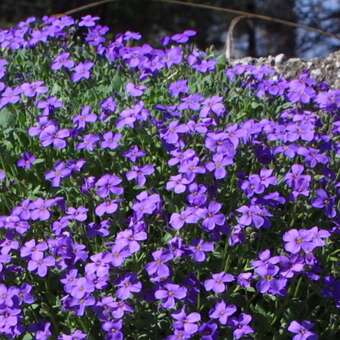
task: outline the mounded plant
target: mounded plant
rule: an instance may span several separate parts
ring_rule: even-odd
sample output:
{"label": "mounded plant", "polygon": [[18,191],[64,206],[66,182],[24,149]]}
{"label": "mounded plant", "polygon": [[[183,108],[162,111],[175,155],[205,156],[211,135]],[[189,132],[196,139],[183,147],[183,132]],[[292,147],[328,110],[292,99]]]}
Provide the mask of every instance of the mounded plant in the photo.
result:
{"label": "mounded plant", "polygon": [[339,231],[339,119],[340,91],[315,81],[306,71],[296,79],[286,79],[267,66],[242,65],[230,66],[213,51],[202,52],[189,43],[196,33],[191,30],[163,38],[157,48],[141,42],[141,34],[129,31],[113,38],[108,28],[99,24],[98,17],[86,16],[78,20],[66,17],[30,18],[12,28],[0,31],[0,310],[0,333],[2,338],[35,339],[269,339],[336,339],[340,328]]}

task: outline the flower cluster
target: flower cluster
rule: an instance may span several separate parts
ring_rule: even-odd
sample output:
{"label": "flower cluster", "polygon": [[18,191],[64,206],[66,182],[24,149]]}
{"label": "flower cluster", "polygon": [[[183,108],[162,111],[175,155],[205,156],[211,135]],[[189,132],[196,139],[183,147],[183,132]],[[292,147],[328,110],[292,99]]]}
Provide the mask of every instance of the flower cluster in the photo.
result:
{"label": "flower cluster", "polygon": [[143,38],[139,33],[129,31],[114,37],[97,17],[87,15],[78,20],[66,16],[58,17],[30,18],[9,29],[0,30],[0,321],[0,337],[8,339],[170,339],[230,339],[253,338],[334,339],[340,327],[339,233],[340,91],[315,81],[306,71],[294,79],[286,79],[267,66],[237,65],[230,67],[211,52],[201,51],[189,44],[196,32],[189,30],[163,38],[157,47],[138,42]]}

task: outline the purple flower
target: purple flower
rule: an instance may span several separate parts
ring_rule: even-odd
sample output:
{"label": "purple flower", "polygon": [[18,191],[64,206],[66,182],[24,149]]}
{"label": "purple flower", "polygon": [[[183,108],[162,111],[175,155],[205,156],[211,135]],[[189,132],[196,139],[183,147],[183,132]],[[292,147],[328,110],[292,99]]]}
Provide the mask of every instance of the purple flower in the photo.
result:
{"label": "purple flower", "polygon": [[210,202],[208,207],[206,210],[206,218],[203,220],[202,225],[208,230],[212,230],[214,229],[216,225],[221,226],[225,223],[225,218],[223,214],[218,212],[221,210],[222,206],[220,203],[216,202]]}
{"label": "purple flower", "polygon": [[90,295],[87,295],[80,299],[74,297],[70,299],[69,300],[69,307],[74,311],[77,316],[84,316],[86,308],[87,307],[89,306],[93,306],[95,303],[95,299],[94,297]]}
{"label": "purple flower", "polygon": [[145,90],[146,90],[146,86],[142,85],[136,85],[130,82],[126,84],[126,92],[131,96],[135,97],[139,97],[143,95]]}
{"label": "purple flower", "polygon": [[46,201],[40,198],[39,198],[30,204],[31,214],[31,218],[33,221],[37,220],[44,221],[48,220],[50,217],[49,207],[51,206],[51,202],[50,201]]}
{"label": "purple flower", "polygon": [[195,155],[195,151],[191,149],[185,150],[184,152],[176,149],[170,152],[170,153],[173,157],[168,162],[169,166],[174,166],[188,160],[192,159]]}
{"label": "purple flower", "polygon": [[181,175],[171,176],[170,179],[166,185],[166,189],[169,191],[174,191],[177,195],[186,191],[186,184],[187,186],[190,182],[187,178],[180,174]]}
{"label": "purple flower", "polygon": [[254,194],[261,194],[263,193],[265,189],[265,185],[263,184],[261,179],[260,176],[256,175],[250,175],[248,179],[248,180],[243,181],[241,186],[242,190],[246,193],[247,197],[251,198]]}
{"label": "purple flower", "polygon": [[26,283],[25,283],[20,286],[20,291],[18,295],[20,302],[20,303],[31,304],[35,301],[35,299],[32,294],[32,286]]}
{"label": "purple flower", "polygon": [[324,209],[325,212],[328,218],[333,218],[336,216],[335,201],[335,197],[330,197],[327,192],[323,189],[319,189],[315,192],[317,193],[317,197],[312,200],[312,207],[320,209]]}
{"label": "purple flower", "polygon": [[138,187],[144,187],[144,186],[146,182],[146,176],[149,176],[154,173],[154,165],[150,164],[148,164],[141,167],[137,166],[133,166],[131,170],[126,173],[126,177],[128,181],[130,181],[134,179],[136,179]]}
{"label": "purple flower", "polygon": [[103,101],[101,105],[102,110],[107,114],[108,113],[114,113],[116,111],[117,105],[115,99],[113,97],[109,97]]}
{"label": "purple flower", "polygon": [[93,113],[91,107],[87,105],[85,106],[84,106],[79,114],[73,117],[73,123],[75,127],[83,129],[85,128],[87,123],[92,123],[96,121],[97,119],[97,115]]}
{"label": "purple flower", "polygon": [[313,238],[313,233],[307,230],[301,229],[303,230],[292,229],[284,233],[283,238],[283,239],[286,243],[285,244],[285,250],[293,254],[296,254],[302,250],[306,252],[310,252],[312,250],[313,246],[312,242]]}
{"label": "purple flower", "polygon": [[0,99],[0,109],[1,109],[7,105],[10,104],[14,104],[20,101],[20,95],[22,91],[20,87],[13,88],[7,87],[2,93]]}
{"label": "purple flower", "polygon": [[209,317],[212,319],[218,319],[219,321],[222,325],[226,325],[228,321],[228,318],[235,313],[237,309],[235,305],[226,305],[226,304],[223,300],[215,304],[214,309],[209,312]]}
{"label": "purple flower", "polygon": [[114,175],[106,174],[99,178],[95,185],[96,189],[96,193],[99,197],[104,198],[108,197],[112,194],[116,195],[120,195],[124,192],[122,187],[118,186],[122,181],[118,176]]}
{"label": "purple flower", "polygon": [[118,320],[116,321],[105,321],[102,326],[103,330],[107,333],[107,339],[114,340],[123,340],[124,338],[122,331],[122,320]]}
{"label": "purple flower", "polygon": [[71,135],[68,129],[61,129],[59,130],[57,126],[53,124],[50,124],[43,128],[43,129],[40,134],[39,138],[42,145],[44,147],[51,145],[56,149],[61,149],[65,148],[67,144],[65,140],[67,138]]}
{"label": "purple flower", "polygon": [[3,305],[7,307],[12,307],[14,304],[13,299],[16,295],[16,290],[15,290],[12,288],[7,288],[4,284],[0,284],[0,305]]}
{"label": "purple flower", "polygon": [[188,81],[186,80],[177,80],[169,85],[169,92],[172,97],[177,97],[181,94],[184,94],[189,92]]}
{"label": "purple flower", "polygon": [[187,314],[185,312],[184,308],[183,308],[177,313],[170,314],[175,321],[174,324],[174,328],[177,330],[183,330],[186,335],[192,335],[198,332],[198,326],[197,324],[201,319],[201,317],[199,313],[195,312]]}
{"label": "purple flower", "polygon": [[89,79],[91,74],[90,73],[90,72],[94,65],[94,63],[90,62],[82,62],[75,66],[73,75],[72,76],[72,81],[74,82],[78,82],[83,79]]}
{"label": "purple flower", "polygon": [[181,110],[191,110],[196,111],[200,110],[201,106],[201,103],[203,100],[204,99],[202,95],[198,94],[192,94],[188,96],[181,99],[181,104],[179,104],[178,109]]}
{"label": "purple flower", "polygon": [[204,262],[206,258],[206,252],[211,252],[214,250],[214,246],[213,242],[206,242],[203,240],[194,240],[192,244],[192,245],[189,246],[189,249],[192,255],[193,259],[197,262]]}
{"label": "purple flower", "polygon": [[11,328],[13,327],[17,327],[19,322],[19,318],[21,311],[20,309],[11,307],[12,308],[6,307],[5,307],[0,310],[1,330],[3,335],[4,334],[10,335],[10,334],[14,335],[14,334]]}
{"label": "purple flower", "polygon": [[209,323],[204,323],[200,326],[199,330],[200,338],[202,340],[217,340],[218,338],[218,326],[216,323],[212,322],[207,322]]}
{"label": "purple flower", "polygon": [[205,216],[206,216],[206,209],[199,208],[193,207],[189,207],[183,211],[179,213],[173,213],[170,218],[170,224],[175,230],[179,230],[183,227],[185,223],[192,224],[198,223],[199,220]]}
{"label": "purple flower", "polygon": [[100,217],[104,215],[105,214],[112,214],[116,212],[118,208],[118,205],[116,201],[114,200],[108,200],[110,201],[106,201],[98,205],[95,209],[95,211],[96,215]]}
{"label": "purple flower", "polygon": [[70,295],[75,298],[77,299],[81,299],[86,295],[93,292],[94,291],[94,287],[92,283],[86,278],[85,277],[81,277],[81,278],[76,279],[74,283],[73,282],[72,287],[70,290]]}
{"label": "purple flower", "polygon": [[187,43],[190,39],[192,37],[196,36],[197,32],[196,32],[193,30],[185,30],[184,32],[175,34],[176,35],[171,36],[171,40],[172,40],[177,43],[182,44],[183,44]]}
{"label": "purple flower", "polygon": [[223,103],[223,98],[219,96],[213,96],[213,97],[205,99],[202,103],[202,108],[200,112],[200,117],[208,117],[211,113],[216,114],[217,117],[222,117],[226,110]]}
{"label": "purple flower", "polygon": [[188,213],[185,211],[178,213],[172,213],[170,219],[170,224],[172,228],[176,230],[180,230],[184,225],[188,216]]}
{"label": "purple flower", "polygon": [[51,256],[44,257],[43,253],[39,252],[35,252],[31,254],[31,259],[28,263],[28,268],[27,266],[28,271],[32,272],[37,271],[37,273],[40,277],[44,277],[47,275],[48,267],[53,267],[55,264],[55,259]]}
{"label": "purple flower", "polygon": [[176,305],[176,300],[181,300],[185,298],[187,294],[187,290],[185,287],[181,287],[180,285],[170,283],[166,283],[162,288],[158,289],[155,293],[155,298],[159,300],[162,300],[162,306],[167,309],[171,309],[175,307]]}
{"label": "purple flower", "polygon": [[300,273],[304,270],[305,264],[304,260],[301,256],[297,255],[289,257],[283,256],[280,257],[280,273],[282,277],[286,278],[290,278],[295,277],[296,273]]}
{"label": "purple flower", "polygon": [[307,175],[303,175],[304,168],[303,166],[298,164],[294,164],[291,169],[292,170],[285,175],[285,180],[288,185],[293,188],[293,190],[292,194],[294,199],[297,199],[298,196],[301,195],[308,197],[309,193],[309,188],[311,180],[311,176]]}
{"label": "purple flower", "polygon": [[190,56],[189,54],[188,61],[189,65],[195,70],[201,73],[212,72],[215,70],[216,64],[216,60],[212,59],[201,59],[201,57],[205,57],[206,56],[202,55],[198,57],[196,55],[192,54]]}
{"label": "purple flower", "polygon": [[111,251],[112,257],[112,265],[115,267],[119,267],[124,264],[126,258],[131,255],[130,251],[128,249],[125,244],[116,244],[112,247]]}
{"label": "purple flower", "polygon": [[92,27],[96,25],[96,20],[97,22],[100,18],[96,16],[86,15],[87,16],[83,16],[80,21],[79,24],[80,27]]}
{"label": "purple flower", "polygon": [[190,194],[188,194],[187,199],[190,204],[194,206],[202,206],[206,203],[207,199],[207,188],[203,185],[202,184],[198,185],[196,183],[192,183],[189,187],[189,190]]}
{"label": "purple flower", "polygon": [[289,124],[286,128],[285,141],[293,142],[299,140],[297,139],[301,139],[305,141],[312,141],[314,138],[315,131],[314,124],[313,124],[307,120],[308,121],[295,122],[291,124]]}
{"label": "purple flower", "polygon": [[269,265],[256,268],[256,273],[260,276],[260,280],[257,282],[256,286],[257,290],[261,292],[261,293],[280,294],[281,292],[284,288],[287,282],[287,279],[283,278],[278,278],[274,277],[279,273],[279,267],[275,266],[276,265],[269,264]]}
{"label": "purple flower", "polygon": [[0,169],[0,183],[5,180],[6,176],[6,174],[4,170]]}
{"label": "purple flower", "polygon": [[144,230],[138,231],[134,231],[131,229],[125,229],[117,234],[116,241],[117,242],[122,245],[124,244],[129,250],[131,254],[135,253],[139,251],[141,247],[140,245],[140,241],[143,241],[147,239],[147,234]]}
{"label": "purple flower", "polygon": [[21,257],[26,257],[31,256],[36,253],[38,254],[39,253],[43,255],[44,251],[48,249],[48,247],[46,243],[45,242],[41,242],[36,244],[36,242],[33,238],[32,240],[25,242],[25,244],[21,247],[20,254]]}
{"label": "purple flower", "polygon": [[214,176],[217,180],[225,178],[227,174],[225,167],[229,165],[233,164],[233,160],[230,158],[221,154],[214,154],[212,162],[208,162],[206,165],[207,170],[211,172],[214,171]]}
{"label": "purple flower", "polygon": [[274,265],[279,263],[280,261],[280,257],[276,256],[271,257],[271,253],[270,250],[266,249],[259,254],[259,260],[252,261],[252,266],[255,268],[265,267],[269,264],[270,264]]}
{"label": "purple flower", "polygon": [[48,90],[49,89],[45,86],[44,86],[42,81],[34,81],[36,82],[28,83],[23,83],[21,86],[22,94],[30,98],[34,97],[37,95],[46,93]]}
{"label": "purple flower", "polygon": [[55,109],[57,109],[63,107],[63,105],[62,101],[55,97],[50,97],[45,100],[42,100],[38,102],[37,106],[39,109],[43,109],[42,115],[45,116],[47,116],[55,111]]}
{"label": "purple flower", "polygon": [[207,291],[212,291],[217,294],[224,292],[226,290],[226,286],[225,284],[229,282],[233,282],[235,280],[233,276],[233,275],[223,272],[215,274],[212,275],[212,279],[209,279],[204,282],[204,286]]}
{"label": "purple flower", "polygon": [[289,145],[284,145],[274,148],[273,153],[275,155],[279,153],[283,154],[287,157],[291,159],[293,159],[296,155],[298,148],[296,144],[287,144]]}
{"label": "purple flower", "polygon": [[300,102],[304,104],[308,104],[315,95],[315,90],[311,87],[307,85],[304,81],[297,79],[296,79],[289,82],[288,92],[287,96],[290,101],[294,103]]}
{"label": "purple flower", "polygon": [[188,126],[184,124],[179,124],[179,121],[175,120],[177,121],[173,121],[169,124],[168,128],[165,133],[161,135],[165,140],[167,143],[172,144],[176,144],[179,140],[179,134],[184,134],[188,132],[189,130]]}
{"label": "purple flower", "polygon": [[174,65],[177,65],[181,63],[183,58],[183,52],[181,48],[179,47],[173,47],[167,50],[166,49],[163,59],[163,61],[166,65],[169,68]]}
{"label": "purple flower", "polygon": [[114,134],[110,131],[108,132],[106,132],[103,136],[103,140],[101,143],[101,148],[107,149],[114,150],[119,146],[119,143],[122,137],[123,136],[119,133]]}
{"label": "purple flower", "polygon": [[86,134],[83,138],[82,142],[81,142],[76,146],[77,150],[81,150],[94,151],[97,146],[97,142],[98,143],[100,139],[98,135],[92,134]]}
{"label": "purple flower", "polygon": [[65,277],[60,280],[60,281],[64,286],[64,288],[65,292],[70,293],[73,288],[75,284],[77,279],[78,271],[77,269],[71,269],[66,275]]}
{"label": "purple flower", "polygon": [[320,108],[330,112],[340,109],[340,90],[336,89],[332,90],[328,90],[327,92],[319,92],[317,96],[315,98],[315,102],[318,104]]}
{"label": "purple flower", "polygon": [[24,152],[21,159],[19,161],[18,159],[17,165],[18,167],[23,168],[26,170],[31,169],[33,165],[36,160],[36,158],[32,153],[28,152]]}
{"label": "purple flower", "polygon": [[128,127],[133,128],[136,122],[139,121],[146,121],[150,113],[149,112],[144,106],[144,102],[142,101],[141,101],[136,104],[133,107],[124,109],[119,115],[120,117],[116,124],[116,129],[121,129],[127,126]]}
{"label": "purple flower", "polygon": [[312,332],[313,325],[314,324],[309,321],[305,320],[300,323],[294,320],[290,323],[288,327],[288,331],[294,334],[293,339],[294,340],[316,340],[318,339],[318,335]]}
{"label": "purple flower", "polygon": [[81,207],[75,208],[71,207],[67,209],[66,214],[67,214],[67,218],[71,220],[74,220],[82,222],[86,221],[88,209],[84,207],[80,206]]}
{"label": "purple flower", "polygon": [[57,71],[64,67],[67,69],[71,69],[74,67],[74,63],[70,58],[70,53],[66,52],[60,54],[53,60],[52,67],[51,65],[52,70]]}
{"label": "purple flower", "polygon": [[149,275],[150,276],[155,275],[155,273],[158,277],[165,278],[169,277],[170,273],[170,269],[169,268],[165,263],[169,262],[173,257],[174,256],[170,253],[163,250],[157,250],[152,253],[153,261],[147,264],[145,268]]}
{"label": "purple flower", "polygon": [[70,176],[72,172],[72,170],[64,163],[66,162],[60,162],[56,164],[53,170],[48,171],[45,175],[45,179],[51,181],[53,187],[59,187],[62,179]]}
{"label": "purple flower", "polygon": [[292,229],[283,235],[283,239],[286,243],[284,248],[289,252],[295,254],[302,250],[306,253],[312,252],[314,248],[319,247],[324,247],[325,243],[324,239],[330,238],[330,234],[327,230],[321,229],[320,230],[316,227],[309,229],[299,229],[301,230]]}
{"label": "purple flower", "polygon": [[297,151],[298,154],[303,156],[306,163],[312,168],[316,167],[319,164],[328,164],[329,162],[329,157],[326,155],[322,153],[317,149],[310,147],[309,148],[299,147]]}
{"label": "purple flower", "polygon": [[274,185],[273,186],[277,184],[277,179],[275,175],[273,175],[273,169],[261,169],[259,177],[260,177],[262,185],[263,184],[267,189],[270,185]]}
{"label": "purple flower", "polygon": [[137,200],[132,207],[136,215],[137,219],[141,219],[145,214],[150,215],[159,207],[160,201],[160,197],[158,194],[154,194],[150,195],[145,191],[144,191],[137,195]]}
{"label": "purple flower", "polygon": [[19,248],[19,244],[18,241],[11,239],[13,238],[9,236],[8,238],[4,238],[6,239],[0,243],[1,253],[1,254],[5,255],[9,254],[12,250],[15,250]]}
{"label": "purple flower", "polygon": [[246,273],[240,273],[237,278],[237,282],[241,287],[248,288],[251,286],[250,281],[252,277],[252,273],[244,272]]}
{"label": "purple flower", "polygon": [[249,206],[243,206],[237,209],[238,212],[242,213],[242,216],[238,218],[238,222],[242,225],[244,226],[248,226],[252,224],[257,228],[265,227],[269,226],[269,222],[267,218],[268,217],[272,216],[268,211],[267,209],[258,205],[253,205]]}
{"label": "purple flower", "polygon": [[68,335],[63,333],[58,338],[58,340],[81,340],[86,339],[87,335],[81,331],[80,330],[76,330],[74,331]]}
{"label": "purple flower", "polygon": [[122,277],[117,285],[118,289],[117,290],[116,295],[119,299],[123,300],[127,299],[132,298],[133,294],[133,293],[137,293],[141,291],[142,287],[142,286],[141,282],[137,280],[137,276],[134,274],[126,274],[123,278]]}
{"label": "purple flower", "polygon": [[238,141],[238,137],[233,140],[228,138],[231,136],[224,132],[220,132],[222,133],[208,133],[205,142],[205,147],[212,152],[216,152],[218,154],[222,154],[230,159],[234,158],[235,152],[235,147],[234,143],[235,143],[237,147]]}
{"label": "purple flower", "polygon": [[35,325],[34,324],[35,328],[34,330],[36,331],[35,335],[35,339],[38,340],[47,340],[52,334],[50,329],[51,325],[51,323],[49,322],[39,322],[39,323]]}
{"label": "purple flower", "polygon": [[112,257],[110,253],[98,253],[96,254],[91,256],[90,259],[92,262],[87,263],[85,267],[85,271],[87,275],[90,275],[95,273],[98,277],[102,277],[107,275],[109,272],[109,265],[112,261]]}
{"label": "purple flower", "polygon": [[123,35],[123,37],[125,41],[134,40],[139,40],[143,37],[142,36],[140,33],[136,32],[126,31]]}
{"label": "purple flower", "polygon": [[233,328],[233,334],[235,339],[239,339],[249,334],[255,333],[254,332],[254,331],[249,325],[250,321],[251,323],[252,318],[249,314],[241,313],[239,317],[237,318],[232,318],[230,321]]}
{"label": "purple flower", "polygon": [[0,59],[0,79],[2,79],[6,73],[6,65],[8,64],[7,60],[4,59]]}
{"label": "purple flower", "polygon": [[203,174],[206,172],[204,167],[200,165],[199,166],[200,161],[198,157],[194,157],[193,159],[183,161],[180,167],[179,168],[179,172],[185,174],[189,180],[193,180],[195,178],[196,174]]}
{"label": "purple flower", "polygon": [[139,149],[137,145],[133,145],[128,151],[124,153],[124,156],[128,158],[130,161],[135,162],[136,162],[137,159],[142,157],[146,155],[147,154],[143,151]]}

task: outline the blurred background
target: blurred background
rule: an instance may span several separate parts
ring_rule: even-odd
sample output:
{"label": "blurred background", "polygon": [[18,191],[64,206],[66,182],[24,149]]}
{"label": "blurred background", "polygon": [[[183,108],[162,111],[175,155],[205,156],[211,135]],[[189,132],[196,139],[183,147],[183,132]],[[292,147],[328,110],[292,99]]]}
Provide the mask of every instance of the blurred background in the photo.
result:
{"label": "blurred background", "polygon": [[[207,48],[213,45],[217,49],[223,49],[229,23],[234,16],[226,13],[147,0],[117,0],[112,3],[108,3],[76,13],[72,16],[79,17],[86,14],[99,15],[102,19],[101,23],[109,26],[114,33],[118,33],[128,30],[142,32],[145,41],[152,43],[158,42],[161,36],[175,33],[190,28],[197,30],[199,34],[195,41],[200,48]],[[283,53],[290,57],[302,57],[306,58],[321,57],[340,48],[340,40],[301,29],[292,28],[284,25],[252,19],[247,19],[240,22],[237,26],[234,34],[235,38],[236,56],[263,56]],[[257,13],[297,22],[337,34],[340,32],[340,0],[182,0],[196,4],[206,4]],[[0,28],[8,27],[30,16],[39,17],[64,12],[83,5],[95,2],[95,0],[0,0]]]}

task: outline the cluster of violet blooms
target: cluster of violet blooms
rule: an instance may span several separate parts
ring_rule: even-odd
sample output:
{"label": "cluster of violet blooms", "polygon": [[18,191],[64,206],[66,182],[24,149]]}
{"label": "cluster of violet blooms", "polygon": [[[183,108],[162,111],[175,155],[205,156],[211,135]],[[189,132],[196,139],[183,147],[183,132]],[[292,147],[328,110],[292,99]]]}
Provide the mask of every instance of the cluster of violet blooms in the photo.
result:
{"label": "cluster of violet blooms", "polygon": [[[15,173],[36,173],[40,182],[40,196],[29,195],[14,204],[0,218],[0,335],[10,339],[29,334],[39,340],[55,337],[63,340],[95,338],[115,339],[132,338],[148,330],[135,328],[134,319],[144,312],[162,316],[164,338],[171,340],[198,338],[202,340],[253,337],[262,339],[253,303],[236,303],[236,297],[254,296],[256,305],[269,296],[279,302],[290,297],[292,286],[295,299],[302,293],[297,284],[320,286],[319,300],[340,309],[340,282],[325,260],[339,235],[338,201],[340,185],[336,164],[340,151],[340,91],[332,89],[325,83],[318,83],[306,72],[289,81],[268,66],[238,65],[223,70],[225,84],[237,86],[257,100],[280,101],[288,105],[278,113],[240,119],[227,103],[228,89],[212,95],[195,90],[195,78],[186,77],[177,70],[184,64],[198,80],[217,73],[217,61],[205,52],[185,45],[196,33],[191,30],[162,39],[162,48],[136,44],[141,38],[140,33],[128,32],[119,35],[112,41],[107,41],[108,28],[97,23],[98,17],[87,15],[78,21],[70,17],[45,17],[40,21],[32,17],[14,27],[0,31],[0,45],[5,57],[0,58],[0,109],[34,107],[35,117],[31,113],[23,126],[29,142],[14,164],[1,163],[0,184],[2,199],[16,186]],[[60,46],[48,60],[51,75],[68,79],[69,87],[78,89],[78,96],[84,95],[78,86],[95,78],[96,63],[105,63],[106,67],[130,72],[133,76],[122,85],[121,94],[100,98],[98,103],[86,102],[75,112],[70,111],[70,103],[76,98],[50,94],[53,83],[36,79],[13,85],[9,71],[18,51],[36,51],[60,42]],[[311,319],[286,319],[271,330],[274,334],[280,327],[283,334],[296,340],[318,339],[317,326],[310,313],[305,316]],[[92,57],[80,60],[66,44],[78,29],[82,32],[85,46],[91,46]],[[167,92],[156,103],[148,100],[159,77]],[[51,288],[57,299],[56,306],[50,302]]]}

